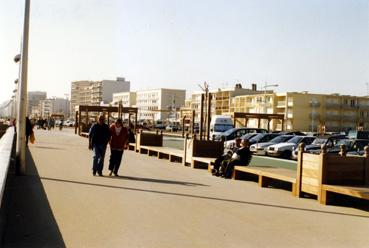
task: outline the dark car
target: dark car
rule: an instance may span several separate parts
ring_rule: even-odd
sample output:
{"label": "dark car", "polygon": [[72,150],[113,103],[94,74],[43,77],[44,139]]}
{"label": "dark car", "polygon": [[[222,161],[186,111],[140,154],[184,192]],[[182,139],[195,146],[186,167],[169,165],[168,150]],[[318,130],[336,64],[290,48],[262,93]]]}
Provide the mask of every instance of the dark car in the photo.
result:
{"label": "dark car", "polygon": [[[281,135],[282,134],[274,133],[259,133],[249,139],[249,144],[251,145],[257,143],[269,142],[271,140],[276,137]],[[241,139],[243,137],[242,135]]]}
{"label": "dark car", "polygon": [[221,135],[214,136],[214,140],[216,141],[220,141],[222,138],[223,136],[225,141],[232,140],[242,136],[248,133],[265,133],[269,132],[265,129],[257,128],[232,128],[220,134]]}
{"label": "dark car", "polygon": [[[304,149],[305,152],[310,152],[316,150],[318,150],[319,151],[324,144],[327,148],[330,148],[336,145],[338,141],[343,139],[347,139],[347,136],[343,134],[338,134],[336,135],[332,135],[318,136],[310,145],[306,145]],[[296,147],[292,154],[292,159],[298,160],[297,159],[298,151],[298,147]]]}
{"label": "dark car", "polygon": [[[369,139],[342,139],[338,141],[335,146],[332,147],[327,149],[327,153],[339,153],[341,148],[341,145],[345,145],[347,153],[348,152],[352,152],[364,150],[364,147],[369,145]],[[318,154],[320,153],[320,150],[315,150],[311,152],[313,153]]]}

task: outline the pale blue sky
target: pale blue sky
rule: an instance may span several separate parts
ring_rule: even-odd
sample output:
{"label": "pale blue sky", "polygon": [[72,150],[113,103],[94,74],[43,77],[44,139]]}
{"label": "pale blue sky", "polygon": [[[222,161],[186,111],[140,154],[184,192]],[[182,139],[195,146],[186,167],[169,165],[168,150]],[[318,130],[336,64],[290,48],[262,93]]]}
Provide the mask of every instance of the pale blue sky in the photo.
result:
{"label": "pale blue sky", "polygon": [[[31,0],[31,15],[29,69],[29,90],[43,90],[48,92],[48,96],[62,96],[70,91],[70,81],[88,79],[92,80],[111,79],[121,76],[130,80],[132,89],[143,89],[163,87],[188,89],[188,93],[199,88],[196,84],[207,81],[213,89],[241,82],[246,87],[256,82],[261,87],[265,81],[271,84],[280,84],[276,91],[306,91],[321,93],[336,93],[358,95],[366,95],[366,84],[369,80],[369,0],[197,0],[131,0]],[[23,18],[24,0],[0,0],[0,59],[1,101],[10,98],[18,72],[18,66],[11,61],[19,51]]]}

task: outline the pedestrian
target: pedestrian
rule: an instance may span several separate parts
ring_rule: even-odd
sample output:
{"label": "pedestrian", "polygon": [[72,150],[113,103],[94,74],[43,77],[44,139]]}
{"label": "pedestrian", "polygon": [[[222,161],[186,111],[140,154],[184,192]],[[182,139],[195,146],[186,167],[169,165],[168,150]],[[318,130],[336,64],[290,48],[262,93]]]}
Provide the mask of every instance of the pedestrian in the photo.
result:
{"label": "pedestrian", "polygon": [[28,142],[31,135],[33,135],[33,129],[32,124],[29,118],[27,116],[26,118],[26,144],[28,147]]}
{"label": "pedestrian", "polygon": [[109,163],[110,177],[113,173],[116,176],[118,176],[118,172],[121,162],[124,150],[127,147],[129,135],[128,130],[127,128],[123,126],[122,119],[117,119],[115,123],[111,125],[110,130],[111,138],[109,144],[110,142],[111,154]]}
{"label": "pedestrian", "polygon": [[105,119],[103,115],[100,115],[97,123],[96,123],[90,128],[89,133],[89,149],[94,151],[93,152],[93,165],[92,169],[94,177],[95,176],[97,172],[99,176],[103,176],[102,172],[104,164],[104,159],[107,145],[111,137],[109,127],[105,122]]}

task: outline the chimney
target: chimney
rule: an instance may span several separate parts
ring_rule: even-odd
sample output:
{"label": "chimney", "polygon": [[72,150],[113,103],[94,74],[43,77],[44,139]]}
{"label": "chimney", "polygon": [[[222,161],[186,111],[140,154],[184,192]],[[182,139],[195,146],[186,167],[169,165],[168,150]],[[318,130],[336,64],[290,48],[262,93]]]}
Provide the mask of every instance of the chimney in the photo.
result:
{"label": "chimney", "polygon": [[257,91],[257,84],[252,84],[252,91]]}

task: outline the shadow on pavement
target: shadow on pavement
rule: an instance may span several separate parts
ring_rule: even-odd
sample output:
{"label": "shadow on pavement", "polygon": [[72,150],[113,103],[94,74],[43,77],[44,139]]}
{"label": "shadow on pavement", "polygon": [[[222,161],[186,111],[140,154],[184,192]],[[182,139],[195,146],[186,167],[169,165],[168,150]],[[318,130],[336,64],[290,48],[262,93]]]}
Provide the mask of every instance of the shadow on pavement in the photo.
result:
{"label": "shadow on pavement", "polygon": [[6,206],[7,217],[5,231],[1,247],[66,247],[58,226],[51,209],[32,156],[27,148],[27,175],[23,176],[15,176],[14,167],[9,173],[6,188],[7,201]]}
{"label": "shadow on pavement", "polygon": [[108,177],[114,179],[133,180],[136,181],[141,181],[153,183],[173,184],[188,186],[209,186],[209,185],[194,183],[190,182],[176,181],[159,179],[147,178],[136,177],[126,176],[111,176],[113,177]]}
{"label": "shadow on pavement", "polygon": [[219,201],[238,204],[252,205],[256,206],[274,208],[284,209],[296,211],[309,212],[325,214],[330,214],[335,215],[356,217],[365,218],[369,218],[369,216],[365,215],[353,214],[344,213],[329,211],[318,210],[302,208],[270,204],[254,202],[229,199],[197,195],[169,192],[163,191],[142,189],[136,188],[118,186],[108,185],[93,183],[83,182],[53,178],[40,178],[43,180],[50,180],[58,182],[79,184],[83,185],[92,186],[109,188],[126,190],[133,191],[148,193],[177,196],[207,200]]}

